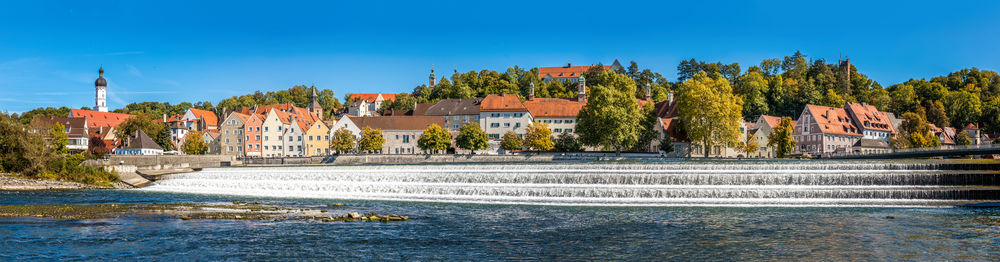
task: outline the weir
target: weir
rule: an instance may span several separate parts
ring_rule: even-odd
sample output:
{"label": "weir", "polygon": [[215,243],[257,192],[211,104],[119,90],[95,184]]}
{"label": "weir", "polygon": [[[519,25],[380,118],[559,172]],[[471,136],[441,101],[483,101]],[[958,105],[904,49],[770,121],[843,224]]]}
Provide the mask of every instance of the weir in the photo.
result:
{"label": "weir", "polygon": [[1000,200],[1000,174],[994,165],[878,161],[828,161],[806,162],[756,161],[686,161],[665,163],[572,163],[394,165],[215,168],[193,173],[170,175],[141,190],[168,192],[274,197],[519,204],[565,205],[722,206],[946,206]]}

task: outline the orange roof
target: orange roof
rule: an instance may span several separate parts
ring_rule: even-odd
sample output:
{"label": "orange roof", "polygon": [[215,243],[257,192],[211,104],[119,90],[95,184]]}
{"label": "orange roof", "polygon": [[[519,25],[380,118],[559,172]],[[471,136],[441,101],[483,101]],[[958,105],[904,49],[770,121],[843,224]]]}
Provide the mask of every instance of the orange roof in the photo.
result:
{"label": "orange roof", "polygon": [[585,104],[585,103],[574,100],[555,98],[533,98],[535,99],[526,101],[523,103],[533,117],[576,117]]}
{"label": "orange roof", "polygon": [[529,111],[522,102],[518,96],[511,94],[506,94],[500,95],[492,94],[484,98],[481,104],[481,111]]}
{"label": "orange roof", "polygon": [[211,126],[216,126],[218,123],[218,118],[215,113],[211,111],[192,108],[188,108],[195,116],[195,117],[203,119],[206,123],[206,125]]}
{"label": "orange roof", "polygon": [[[554,78],[566,78],[579,77],[593,66],[562,66],[560,67],[539,67],[539,78],[543,78],[548,75],[552,76]],[[603,67],[606,71],[612,67],[609,65]]]}
{"label": "orange roof", "polygon": [[[368,93],[364,93],[362,94],[351,94],[350,97],[351,100],[363,100],[369,103],[371,103],[375,102],[378,96],[381,95],[384,100],[389,101],[394,101],[395,99],[396,94],[388,94]],[[351,101],[347,101],[345,102],[349,102]]]}
{"label": "orange roof", "polygon": [[817,105],[807,105],[807,109],[820,127],[820,131],[825,134],[847,135],[858,136],[863,136],[853,123],[846,110],[842,108],[835,108]]}
{"label": "orange roof", "polygon": [[87,117],[87,122],[89,127],[116,127],[127,119],[135,116],[133,115],[89,110],[77,109],[71,109],[70,117]]}
{"label": "orange roof", "polygon": [[881,131],[893,132],[893,128],[888,116],[885,112],[878,111],[874,106],[867,104],[849,102],[846,107],[848,108],[853,115],[854,119],[857,119],[858,123],[862,128],[867,129]]}
{"label": "orange roof", "polygon": [[769,127],[774,128],[780,125],[781,119],[781,117],[765,115],[761,115],[761,116]]}
{"label": "orange roof", "polygon": [[283,123],[289,123],[289,114],[293,115],[310,123],[314,122],[317,120],[315,115],[310,114],[307,109],[296,107],[291,104],[276,104],[272,105],[261,106],[254,108],[246,107],[241,109],[240,113],[247,115],[260,115],[261,119],[265,118],[263,115],[272,110],[285,114],[279,114],[279,117]]}
{"label": "orange roof", "polygon": [[966,129],[974,129],[979,130],[978,125],[971,123],[967,125],[963,128]]}

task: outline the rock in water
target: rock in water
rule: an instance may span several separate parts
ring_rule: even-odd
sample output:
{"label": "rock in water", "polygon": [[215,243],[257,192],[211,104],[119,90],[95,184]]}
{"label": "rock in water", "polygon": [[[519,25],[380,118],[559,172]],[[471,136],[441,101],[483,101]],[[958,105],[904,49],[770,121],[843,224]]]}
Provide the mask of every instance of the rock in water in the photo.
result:
{"label": "rock in water", "polygon": [[359,213],[355,212],[350,212],[346,215],[350,218],[359,218],[362,216]]}

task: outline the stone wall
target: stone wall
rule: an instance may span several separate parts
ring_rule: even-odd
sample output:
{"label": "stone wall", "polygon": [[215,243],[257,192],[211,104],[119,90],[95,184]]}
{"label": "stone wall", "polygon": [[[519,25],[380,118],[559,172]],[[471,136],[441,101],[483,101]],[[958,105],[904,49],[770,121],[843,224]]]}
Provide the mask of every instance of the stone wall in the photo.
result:
{"label": "stone wall", "polygon": [[84,164],[90,166],[100,167],[111,166],[134,166],[139,170],[152,170],[169,169],[192,168],[197,168],[220,167],[222,162],[230,162],[236,160],[234,156],[214,155],[166,155],[140,156],[112,155],[108,159],[98,160],[87,160]]}

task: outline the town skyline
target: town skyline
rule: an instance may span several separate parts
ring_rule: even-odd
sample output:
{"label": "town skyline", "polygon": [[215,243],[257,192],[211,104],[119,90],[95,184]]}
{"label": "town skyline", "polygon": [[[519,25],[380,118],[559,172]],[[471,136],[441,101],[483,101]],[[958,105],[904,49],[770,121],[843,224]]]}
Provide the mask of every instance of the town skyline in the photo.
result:
{"label": "town skyline", "polygon": [[[987,2],[974,9],[940,6],[930,2],[898,6],[876,3],[863,10],[822,9],[806,14],[783,14],[789,3],[734,3],[718,7],[718,12],[682,10],[707,10],[705,5],[693,3],[648,3],[643,10],[623,7],[598,7],[584,3],[567,9],[566,13],[594,14],[603,9],[612,22],[585,26],[560,27],[570,15],[562,16],[504,6],[490,6],[496,13],[482,14],[451,12],[450,3],[415,4],[387,3],[381,14],[360,16],[349,11],[375,7],[342,3],[274,7],[275,20],[254,19],[272,10],[258,5],[212,4],[198,10],[185,10],[182,6],[154,6],[136,3],[87,4],[62,3],[45,6],[35,3],[13,3],[0,21],[27,25],[0,29],[6,40],[0,46],[0,110],[18,113],[41,107],[79,107],[91,105],[92,82],[100,65],[107,71],[109,107],[118,108],[133,102],[211,102],[255,91],[276,91],[302,84],[332,90],[338,95],[366,92],[389,93],[410,92],[416,86],[425,83],[432,64],[442,78],[457,67],[460,72],[485,69],[501,71],[514,66],[526,68],[556,66],[635,61],[675,82],[678,62],[692,58],[707,62],[739,63],[745,68],[766,58],[781,58],[800,50],[811,58],[821,58],[829,62],[851,57],[854,66],[886,87],[913,78],[928,78],[971,67],[996,71],[1000,55],[993,47],[1000,29],[973,25],[996,24],[1000,20],[992,15],[1000,4]],[[912,20],[922,14],[940,17],[935,23]],[[764,28],[773,26],[798,32],[815,30],[815,34],[787,33]],[[675,23],[695,19],[714,20],[706,23]],[[559,4],[545,3],[535,9],[555,8]],[[295,9],[297,14],[286,14],[279,11]],[[99,19],[84,19],[98,13]],[[204,17],[218,12],[219,18]],[[500,12],[511,16],[500,20]],[[166,13],[183,19],[174,21]],[[843,23],[829,22],[839,17]]]}

